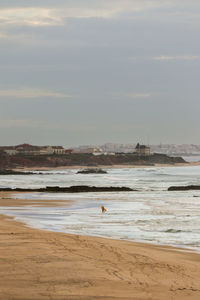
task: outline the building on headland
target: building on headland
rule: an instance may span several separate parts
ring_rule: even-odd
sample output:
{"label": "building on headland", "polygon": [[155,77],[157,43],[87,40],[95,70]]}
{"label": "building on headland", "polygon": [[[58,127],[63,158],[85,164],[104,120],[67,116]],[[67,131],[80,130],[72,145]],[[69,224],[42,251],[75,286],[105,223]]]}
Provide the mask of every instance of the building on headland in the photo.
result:
{"label": "building on headland", "polygon": [[65,154],[69,154],[73,153],[73,149],[65,149]]}
{"label": "building on headland", "polygon": [[16,155],[17,154],[17,150],[12,146],[7,146],[9,147],[0,147],[0,150],[4,152],[9,155]]}
{"label": "building on headland", "polygon": [[55,154],[58,155],[63,155],[67,153],[71,153],[71,148],[69,152],[66,152],[68,149],[64,149],[64,147],[62,146],[36,146],[25,143],[23,144],[22,144],[14,146],[6,146],[0,147],[0,149],[9,155],[51,155]]}
{"label": "building on headland", "polygon": [[100,155],[104,154],[101,148],[97,147],[78,147],[80,148],[74,149],[73,153],[78,153],[87,154]]}
{"label": "building on headland", "polygon": [[25,143],[23,144],[22,144],[15,146],[15,147],[17,154],[28,155],[40,155],[40,150],[41,150],[39,146],[35,146]]}
{"label": "building on headland", "polygon": [[[39,146],[33,145],[26,143],[14,146],[4,146],[0,147],[0,151],[3,151],[9,155],[61,155],[65,155],[73,153],[82,154],[91,154],[96,156],[101,155],[107,155],[124,154],[124,151],[106,151],[103,147],[95,146],[80,146],[76,148],[70,149],[66,149],[65,150],[63,146],[49,146],[51,145],[43,146]],[[129,150],[133,150],[129,153],[133,153],[140,156],[146,156],[150,155],[150,147],[145,145],[140,145],[139,143],[134,147],[129,149]],[[134,153],[134,148],[135,147],[135,151]]]}
{"label": "building on headland", "polygon": [[53,154],[61,155],[65,154],[65,148],[64,150],[63,146],[53,146],[51,147],[53,151]]}
{"label": "building on headland", "polygon": [[135,148],[137,154],[141,156],[149,156],[150,154],[150,147],[149,147],[145,145],[140,145],[138,142]]}
{"label": "building on headland", "polygon": [[27,144],[19,144],[21,145],[13,146],[4,146],[0,147],[0,150],[8,154],[8,155],[25,154],[30,154],[32,155],[39,154],[39,148],[38,146],[34,146]]}

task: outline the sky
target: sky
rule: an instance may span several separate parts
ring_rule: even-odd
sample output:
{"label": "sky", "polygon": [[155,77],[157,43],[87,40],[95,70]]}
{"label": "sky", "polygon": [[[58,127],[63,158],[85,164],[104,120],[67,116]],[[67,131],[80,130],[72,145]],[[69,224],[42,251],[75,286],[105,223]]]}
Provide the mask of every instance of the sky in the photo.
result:
{"label": "sky", "polygon": [[18,0],[0,1],[0,145],[11,145],[25,143],[44,145],[62,145],[66,147],[88,144],[102,144],[107,142],[124,143],[134,143],[138,142],[151,144],[166,143],[190,143],[199,144],[200,112],[200,41],[199,37],[200,27],[200,0],[55,0]]}

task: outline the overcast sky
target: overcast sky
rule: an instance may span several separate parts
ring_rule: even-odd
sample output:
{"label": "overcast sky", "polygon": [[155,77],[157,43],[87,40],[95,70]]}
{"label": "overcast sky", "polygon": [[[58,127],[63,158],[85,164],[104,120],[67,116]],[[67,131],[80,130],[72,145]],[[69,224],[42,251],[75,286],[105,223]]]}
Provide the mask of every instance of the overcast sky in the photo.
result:
{"label": "overcast sky", "polygon": [[26,142],[34,144],[58,144],[68,147],[83,144],[100,144],[106,142],[133,143],[138,141],[144,143],[193,143],[200,144],[199,134],[200,122],[200,0],[55,0],[0,0],[0,130],[0,145],[6,145]]}

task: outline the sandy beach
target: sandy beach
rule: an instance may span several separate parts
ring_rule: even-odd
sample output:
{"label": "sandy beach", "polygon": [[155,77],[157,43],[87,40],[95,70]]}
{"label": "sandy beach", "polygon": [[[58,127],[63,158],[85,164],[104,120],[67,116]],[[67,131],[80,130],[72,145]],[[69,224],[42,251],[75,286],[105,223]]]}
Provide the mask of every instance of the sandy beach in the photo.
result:
{"label": "sandy beach", "polygon": [[[133,299],[200,299],[200,255],[196,253],[181,251],[175,248],[107,239],[66,234],[28,228],[24,224],[14,221],[12,217],[0,216],[0,233],[1,237],[0,266],[0,299],[5,300],[53,299],[81,300],[102,299],[106,300],[116,299],[120,300]],[[22,200],[11,199],[9,193],[1,193],[0,206],[18,206],[30,204],[30,200]],[[67,200],[63,202],[59,201],[58,205],[71,205]],[[43,201],[41,205],[49,205],[48,201]]]}
{"label": "sandy beach", "polygon": [[[93,168],[112,169],[131,168],[143,168],[170,167],[174,167],[195,166],[199,166],[200,164],[200,162],[186,162],[188,163],[182,163],[168,164],[164,164],[144,165],[136,165],[130,164],[122,165],[124,164],[116,165],[103,165],[91,166],[88,168]],[[68,165],[70,166],[51,167],[24,167],[12,169],[15,171],[45,171],[56,170],[75,169],[84,169],[89,167],[87,166],[76,165],[72,166]]]}

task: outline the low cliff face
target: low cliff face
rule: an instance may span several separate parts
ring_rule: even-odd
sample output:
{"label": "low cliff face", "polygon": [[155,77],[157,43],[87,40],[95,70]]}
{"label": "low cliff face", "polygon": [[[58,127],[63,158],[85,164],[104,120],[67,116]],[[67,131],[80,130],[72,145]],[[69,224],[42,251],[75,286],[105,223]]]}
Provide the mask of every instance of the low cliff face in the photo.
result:
{"label": "low cliff face", "polygon": [[12,168],[27,167],[49,167],[70,166],[74,166],[78,165],[83,166],[98,166],[105,165],[109,166],[116,165],[152,165],[156,163],[167,164],[181,163],[185,163],[184,159],[180,157],[170,157],[166,155],[162,154],[155,154],[148,156],[138,156],[134,154],[127,154],[105,155],[95,156],[91,154],[77,154],[55,155],[46,155],[36,156],[20,155],[10,156],[2,152],[0,155],[0,169]]}

